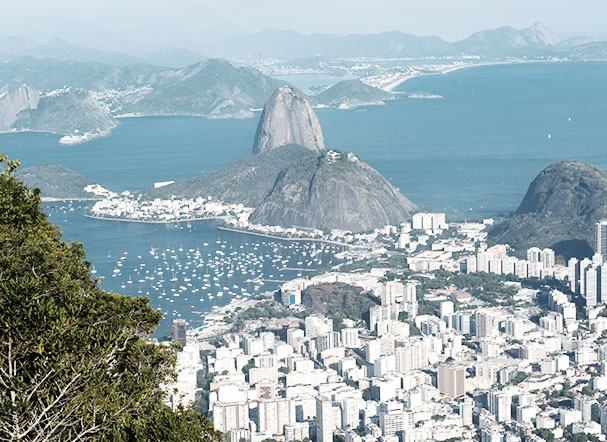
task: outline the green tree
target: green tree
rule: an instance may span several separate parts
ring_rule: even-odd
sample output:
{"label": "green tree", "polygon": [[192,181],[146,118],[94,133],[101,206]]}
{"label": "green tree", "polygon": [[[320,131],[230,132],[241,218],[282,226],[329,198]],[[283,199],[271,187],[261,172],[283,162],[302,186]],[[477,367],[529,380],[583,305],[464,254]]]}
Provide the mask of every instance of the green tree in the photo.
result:
{"label": "green tree", "polygon": [[[129,441],[170,440],[198,441],[205,437],[211,441],[218,437],[208,420],[190,410],[173,411],[163,403],[164,394],[160,387],[174,379],[174,348],[154,344],[145,339],[158,327],[161,313],[148,306],[149,300],[104,292],[90,275],[82,244],[62,242],[60,229],[48,221],[42,208],[39,190],[25,187],[15,174],[20,164],[0,154],[0,325],[0,440],[33,442],[103,440]],[[180,439],[154,439],[154,432],[173,434]]]}

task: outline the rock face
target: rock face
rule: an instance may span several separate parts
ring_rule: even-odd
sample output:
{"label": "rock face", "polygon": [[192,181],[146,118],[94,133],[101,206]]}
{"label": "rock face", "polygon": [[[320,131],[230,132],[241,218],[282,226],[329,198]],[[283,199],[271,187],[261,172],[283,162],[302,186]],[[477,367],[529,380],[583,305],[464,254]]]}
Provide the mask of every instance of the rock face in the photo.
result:
{"label": "rock face", "polygon": [[40,93],[36,90],[26,85],[23,85],[0,96],[0,130],[9,130],[17,119],[17,115],[22,111],[27,110],[32,110],[37,108],[40,100]]}
{"label": "rock face", "polygon": [[511,244],[519,251],[533,246],[554,248],[557,252],[566,257],[573,256],[587,256],[591,254],[594,242],[595,224],[600,219],[607,218],[607,172],[588,163],[579,161],[561,161],[548,166],[534,179],[519,207],[512,217],[495,227],[490,233],[490,238],[497,242]]}
{"label": "rock face", "polygon": [[287,167],[278,176],[271,191],[258,208],[254,211],[249,220],[253,223],[291,227],[306,227],[326,230],[339,229],[360,232],[401,222],[409,218],[416,206],[405,197],[375,170],[352,154],[331,150],[310,158],[306,158]]}
{"label": "rock face", "polygon": [[314,151],[320,151],[324,149],[324,141],[320,124],[310,104],[304,96],[289,87],[285,86],[280,88],[270,97],[265,106],[258,125],[253,147],[253,153],[257,154],[269,151],[285,145],[293,144],[302,146]]}

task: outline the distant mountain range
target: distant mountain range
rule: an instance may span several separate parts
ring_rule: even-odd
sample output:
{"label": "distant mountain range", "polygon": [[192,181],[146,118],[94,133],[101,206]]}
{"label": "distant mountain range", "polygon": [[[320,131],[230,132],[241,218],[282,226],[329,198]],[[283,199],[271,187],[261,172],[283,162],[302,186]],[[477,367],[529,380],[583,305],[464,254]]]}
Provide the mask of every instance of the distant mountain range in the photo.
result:
{"label": "distant mountain range", "polygon": [[[135,56],[80,48],[60,39],[44,43],[11,36],[0,43],[0,72],[0,130],[40,130],[64,135],[67,143],[82,142],[109,134],[119,116],[158,116],[183,115],[213,118],[251,118],[255,109],[261,108],[273,92],[288,83],[268,76],[251,67],[237,67],[223,59],[202,57],[198,51],[186,49],[164,49]],[[322,63],[323,58],[366,57],[430,57],[476,55],[494,60],[510,57],[560,56],[575,60],[607,60],[607,42],[590,42],[583,37],[560,41],[548,28],[536,22],[531,27],[519,30],[509,27],[475,33],[466,39],[450,43],[435,37],[418,37],[398,31],[379,34],[339,36],[327,34],[304,35],[295,32],[270,30],[253,35],[229,31],[205,53],[217,53],[236,58],[261,57],[300,57],[293,60],[294,64]],[[307,98],[313,105],[349,108],[364,105],[381,104],[395,97],[390,93],[367,85],[358,80],[346,80]],[[22,94],[29,90],[39,97],[34,107]],[[184,67],[165,66],[188,64]]]}
{"label": "distant mountain range", "polygon": [[0,40],[0,60],[12,60],[28,56],[39,58],[51,58],[57,60],[70,60],[74,61],[99,63],[118,66],[123,66],[135,64],[148,64],[175,68],[188,66],[206,60],[204,56],[194,49],[178,48],[161,49],[139,53],[132,55],[120,52],[108,52],[97,49],[89,49],[78,46],[61,39],[55,39],[42,43],[19,37],[8,37]]}
{"label": "distant mountain range", "polygon": [[595,42],[582,36],[560,41],[551,30],[539,22],[521,30],[506,26],[497,29],[480,31],[464,39],[454,42],[448,42],[436,36],[417,36],[397,30],[375,34],[353,34],[344,36],[318,33],[309,35],[287,30],[271,29],[252,34],[230,28],[228,23],[200,33],[198,40],[193,36],[181,42],[187,46],[146,50],[133,50],[132,45],[120,52],[85,48],[61,39],[39,42],[26,38],[12,36],[0,40],[0,60],[8,60],[28,56],[108,64],[120,66],[136,64],[148,64],[169,67],[184,67],[203,61],[208,57],[217,57],[235,60],[246,60],[277,57],[287,58],[320,57],[326,59],[360,57],[411,57],[416,58],[473,55],[489,58],[532,56],[556,56],[589,59],[605,59],[605,43]]}
{"label": "distant mountain range", "polygon": [[247,118],[253,116],[252,109],[261,107],[272,93],[286,83],[264,75],[252,68],[234,66],[224,60],[212,59],[181,69],[160,68],[146,65],[113,66],[96,63],[87,63],[29,57],[0,63],[0,109],[6,110],[0,114],[0,130],[37,130],[78,137],[85,133],[107,134],[117,123],[114,117],[126,114],[133,115],[188,115],[215,118]]}
{"label": "distant mountain range", "polygon": [[[92,138],[79,135],[84,133],[107,134],[117,124],[116,117],[127,115],[159,116],[174,115],[200,116],[210,118],[251,118],[255,109],[260,109],[272,94],[287,83],[265,75],[253,68],[237,67],[222,59],[209,59],[184,68],[162,68],[144,64],[117,66],[87,62],[62,61],[46,58],[26,57],[0,63],[0,131],[15,130],[37,130],[78,137],[75,141],[87,141]],[[392,98],[391,94],[355,81],[336,85],[313,99],[315,104],[335,107],[382,103],[384,99]]]}
{"label": "distant mountain range", "polygon": [[[506,26],[496,29],[477,32],[465,39],[451,43],[435,36],[417,36],[399,31],[393,31],[376,34],[355,34],[343,36],[328,34],[318,34],[306,35],[293,31],[270,29],[251,35],[238,35],[207,47],[200,49],[208,55],[239,59],[252,59],[262,57],[277,57],[294,58],[318,56],[327,59],[354,57],[409,57],[416,58],[473,55],[489,58],[557,55],[567,57],[571,48],[587,45],[591,41],[582,37],[571,39],[565,45],[561,45],[554,33],[539,21],[527,28],[517,29]],[[589,45],[584,51],[589,53],[595,49]]]}

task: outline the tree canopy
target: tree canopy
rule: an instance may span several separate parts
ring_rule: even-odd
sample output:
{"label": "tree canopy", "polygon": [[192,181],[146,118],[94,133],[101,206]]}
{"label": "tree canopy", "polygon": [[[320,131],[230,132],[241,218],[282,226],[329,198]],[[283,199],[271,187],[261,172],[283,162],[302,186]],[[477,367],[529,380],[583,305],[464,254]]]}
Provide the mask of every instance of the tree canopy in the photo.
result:
{"label": "tree canopy", "polygon": [[151,308],[147,298],[123,296],[101,290],[96,279],[91,277],[82,244],[64,242],[59,228],[47,220],[38,189],[30,189],[21,183],[16,174],[19,164],[0,154],[0,313],[0,441],[178,441],[214,441],[220,438],[208,419],[190,409],[171,410],[163,401],[165,394],[161,387],[174,379],[175,348],[155,344],[146,339],[158,326],[162,313]]}

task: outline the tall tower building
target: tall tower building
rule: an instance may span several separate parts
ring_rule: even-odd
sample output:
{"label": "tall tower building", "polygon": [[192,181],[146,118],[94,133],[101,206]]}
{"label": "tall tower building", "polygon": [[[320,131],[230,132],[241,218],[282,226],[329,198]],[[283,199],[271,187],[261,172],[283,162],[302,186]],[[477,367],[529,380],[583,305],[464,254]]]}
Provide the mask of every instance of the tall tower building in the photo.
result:
{"label": "tall tower building", "polygon": [[596,223],[596,253],[600,253],[604,261],[607,257],[607,220],[603,219]]}
{"label": "tall tower building", "polygon": [[494,390],[489,393],[489,410],[495,417],[498,422],[511,421],[511,408],[512,398],[510,394],[504,391]]}
{"label": "tall tower building", "polygon": [[600,289],[601,279],[601,266],[597,265],[595,266],[590,266],[585,269],[584,276],[584,286],[585,290],[584,294],[585,302],[587,307],[595,307],[600,299],[601,297]]}
{"label": "tall tower building", "polygon": [[579,285],[580,273],[580,264],[578,259],[571,257],[568,262],[568,269],[567,271],[568,281],[570,285],[570,290],[574,293],[579,293],[580,289]]}
{"label": "tall tower building", "polygon": [[332,400],[326,396],[318,396],[316,399],[316,409],[317,421],[316,442],[333,442],[333,430],[334,429],[333,414]]}
{"label": "tall tower building", "polygon": [[465,368],[461,366],[449,364],[441,364],[438,368],[438,387],[441,393],[452,398],[461,396],[465,394]]}
{"label": "tall tower building", "polygon": [[175,319],[173,322],[173,341],[183,345],[187,344],[186,333],[187,328],[185,319]]}

